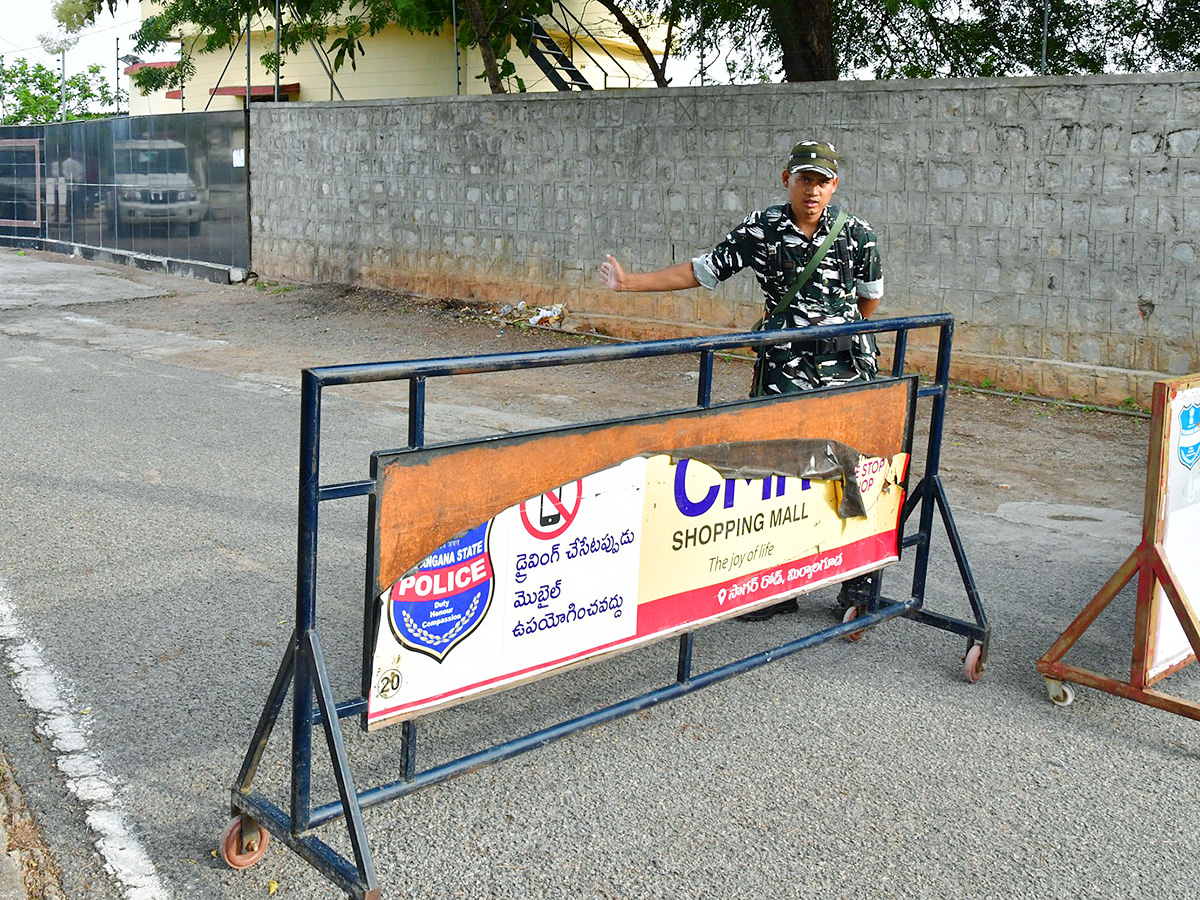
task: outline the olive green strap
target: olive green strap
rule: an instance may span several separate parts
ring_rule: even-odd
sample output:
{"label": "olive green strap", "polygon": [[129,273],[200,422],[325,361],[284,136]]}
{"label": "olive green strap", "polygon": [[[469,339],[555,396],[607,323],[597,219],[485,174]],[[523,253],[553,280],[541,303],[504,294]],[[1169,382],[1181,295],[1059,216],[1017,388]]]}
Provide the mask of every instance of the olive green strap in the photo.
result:
{"label": "olive green strap", "polygon": [[843,210],[839,210],[832,227],[814,254],[788,290],[778,303],[769,316],[761,320],[754,330],[758,330],[768,319],[773,318],[782,313],[809,279],[840,233],[849,215]]}

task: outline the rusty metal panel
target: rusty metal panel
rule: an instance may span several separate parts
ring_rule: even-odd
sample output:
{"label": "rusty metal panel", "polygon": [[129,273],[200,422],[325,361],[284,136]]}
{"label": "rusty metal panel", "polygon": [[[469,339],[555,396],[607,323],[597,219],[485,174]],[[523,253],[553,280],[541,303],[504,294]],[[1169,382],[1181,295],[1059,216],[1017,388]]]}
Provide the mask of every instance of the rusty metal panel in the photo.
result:
{"label": "rusty metal panel", "polygon": [[373,466],[376,480],[374,586],[378,595],[437,547],[511,506],[628,459],[691,447],[781,441],[776,449],[779,474],[787,474],[796,464],[786,444],[800,440],[841,443],[867,456],[887,459],[908,449],[916,382],[907,378],[704,410],[698,410],[609,424],[589,425],[564,431],[378,455]]}

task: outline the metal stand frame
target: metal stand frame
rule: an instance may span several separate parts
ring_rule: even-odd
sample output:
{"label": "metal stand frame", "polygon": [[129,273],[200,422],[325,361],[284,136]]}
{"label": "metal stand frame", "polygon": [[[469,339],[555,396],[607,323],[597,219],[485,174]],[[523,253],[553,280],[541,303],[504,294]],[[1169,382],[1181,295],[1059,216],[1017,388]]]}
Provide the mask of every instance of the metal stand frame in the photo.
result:
{"label": "metal stand frame", "polygon": [[[857,617],[783,645],[700,674],[692,674],[693,631],[680,636],[675,682],[644,694],[423,771],[416,770],[416,721],[402,722],[402,770],[397,781],[363,790],[356,786],[342,736],[341,719],[365,711],[367,690],[352,700],[335,703],[316,625],[316,571],[319,503],[330,500],[374,494],[374,480],[321,486],[319,482],[321,394],[324,387],[394,380],[409,381],[409,448],[424,446],[425,380],[434,377],[698,353],[701,365],[696,407],[710,408],[714,354],[790,341],[795,331],[763,332],[525,353],[316,368],[302,372],[296,612],[296,625],[231,793],[231,812],[240,824],[232,850],[245,866],[254,863],[266,848],[260,828],[279,839],[355,900],[378,900],[381,895],[361,812],[367,808],[414,792],[479,767],[504,760],[576,732],[686,694],[819,644],[859,634],[868,627],[901,616],[969,638],[964,670],[971,681],[979,680],[986,662],[990,631],[938,471],[948,386],[953,316],[941,314],[807,329],[806,336],[815,339],[870,333],[895,334],[893,377],[902,376],[909,330],[939,329],[937,365],[933,381],[918,389],[918,398],[933,398],[925,472],[901,512],[901,535],[919,505],[918,531],[901,539],[901,548],[916,547],[911,597],[901,602],[882,597],[878,586]],[[973,621],[949,617],[923,608],[935,506],[939,512],[966,590]],[[251,786],[290,688],[293,696],[290,812],[285,812]],[[335,776],[339,798],[314,809],[311,786],[314,725],[321,725]],[[350,862],[314,835],[315,828],[344,817],[355,859]],[[364,653],[369,654],[370,622],[364,622]]]}
{"label": "metal stand frame", "polygon": [[[1149,687],[1200,658],[1200,621],[1183,588],[1183,582],[1172,567],[1164,550],[1169,443],[1168,424],[1171,400],[1175,391],[1200,385],[1200,374],[1159,382],[1154,385],[1151,436],[1148,455],[1142,538],[1137,547],[1038,661],[1036,670],[1044,677],[1051,702],[1063,707],[1073,702],[1072,682],[1200,721],[1200,703],[1153,689]],[[1115,598],[1136,576],[1138,585],[1134,611],[1134,642],[1129,680],[1122,681],[1062,661],[1064,657]],[[1155,588],[1161,588],[1190,645],[1191,655],[1160,672],[1152,673],[1155,637],[1154,630],[1159,602]]]}

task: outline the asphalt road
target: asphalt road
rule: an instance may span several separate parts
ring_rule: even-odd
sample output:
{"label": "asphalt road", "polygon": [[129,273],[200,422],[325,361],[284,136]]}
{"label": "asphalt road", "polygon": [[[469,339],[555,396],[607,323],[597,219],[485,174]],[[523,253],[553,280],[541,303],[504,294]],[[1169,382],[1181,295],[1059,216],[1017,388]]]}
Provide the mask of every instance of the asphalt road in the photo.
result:
{"label": "asphalt road", "polygon": [[[640,898],[848,897],[1193,898],[1200,831],[1198,724],[1085,689],[1068,709],[1051,706],[1033,663],[1137,543],[1137,516],[1108,508],[1060,507],[1051,495],[986,513],[947,485],[995,637],[985,679],[972,686],[961,677],[962,640],[902,619],[875,629],[860,644],[833,643],[368,812],[365,823],[385,897]],[[214,853],[228,814],[228,792],[291,630],[294,599],[298,397],[294,382],[197,368],[210,338],[178,329],[109,331],[106,341],[86,337],[77,319],[104,323],[105,307],[147,290],[104,269],[22,257],[0,252],[0,370],[3,387],[0,571],[0,740],[13,775],[58,867],[62,893],[73,900],[342,896],[285,846],[273,846],[258,866],[234,873]],[[668,643],[435,715],[422,728],[422,750],[442,760],[674,679],[675,647]],[[357,682],[366,503],[351,501],[323,518],[320,628],[339,693],[351,697]],[[330,451],[351,478],[364,476],[370,450],[399,445],[404,421],[392,405],[358,393],[330,401]],[[828,623],[831,595],[806,600],[801,614],[759,623],[730,622],[706,629],[697,639],[697,669],[736,659]],[[347,741],[360,787],[393,779],[399,771],[399,729],[367,735],[348,720]],[[1098,622],[1078,660],[1118,674],[1129,665],[1130,622],[1115,608]],[[965,616],[963,590],[941,540],[927,597],[930,607]],[[258,784],[286,802],[287,729],[273,738]],[[480,427],[478,410],[445,405],[429,430],[456,434]],[[1177,693],[1196,696],[1200,677],[1193,667],[1168,682]],[[904,561],[884,581],[888,593],[904,592]],[[321,836],[346,853],[344,831],[335,823]],[[316,789],[332,797],[328,766],[317,765]]]}

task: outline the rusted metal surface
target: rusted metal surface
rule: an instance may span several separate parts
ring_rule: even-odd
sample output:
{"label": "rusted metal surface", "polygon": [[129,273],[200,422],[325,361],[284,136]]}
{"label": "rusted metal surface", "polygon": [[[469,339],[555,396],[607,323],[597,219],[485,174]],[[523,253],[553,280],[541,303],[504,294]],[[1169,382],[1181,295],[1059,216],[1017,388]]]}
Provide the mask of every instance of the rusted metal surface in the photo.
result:
{"label": "rusted metal surface", "polygon": [[1064,663],[1049,663],[1039,660],[1038,670],[1043,676],[1061,681],[1067,681],[1102,691],[1172,713],[1200,721],[1200,704],[1189,700],[1152,689],[1139,689],[1128,683],[1104,676],[1094,672]]}
{"label": "rusted metal surface", "polygon": [[[438,546],[511,506],[636,456],[675,452],[680,447],[756,444],[785,470],[805,464],[794,450],[784,454],[781,444],[799,441],[842,444],[856,461],[858,452],[889,459],[904,450],[910,411],[917,387],[912,379],[874,382],[830,392],[816,392],[605,425],[585,426],[568,431],[400,453],[381,458],[377,473],[376,594],[385,590]],[[772,442],[782,442],[770,450],[762,449]]]}
{"label": "rusted metal surface", "polygon": [[[1200,653],[1200,618],[1184,596],[1181,580],[1172,567],[1163,546],[1166,522],[1166,493],[1170,448],[1168,415],[1174,393],[1199,381],[1197,375],[1155,383],[1145,494],[1142,539],[1137,547],[1038,661],[1037,670],[1045,677],[1059,681],[1071,681],[1200,721],[1200,704],[1148,688],[1192,663]],[[1065,656],[1115,598],[1136,576],[1137,580],[1133,643],[1129,681],[1122,681],[1062,662]],[[1164,615],[1158,593],[1160,587],[1192,648],[1192,654],[1159,672],[1152,672],[1152,662],[1155,658],[1159,616]]]}

